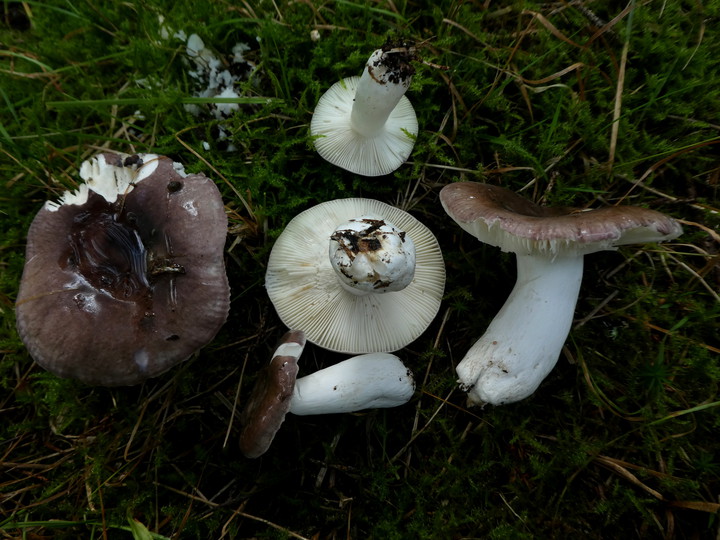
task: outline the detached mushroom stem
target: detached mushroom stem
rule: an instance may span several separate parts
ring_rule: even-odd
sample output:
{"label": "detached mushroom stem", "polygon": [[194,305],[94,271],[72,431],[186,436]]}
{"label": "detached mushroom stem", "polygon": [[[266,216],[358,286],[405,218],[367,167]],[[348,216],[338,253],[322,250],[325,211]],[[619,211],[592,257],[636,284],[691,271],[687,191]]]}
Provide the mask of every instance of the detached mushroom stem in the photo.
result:
{"label": "detached mushroom stem", "polygon": [[307,415],[352,412],[367,409],[396,407],[407,403],[414,393],[415,385],[412,373],[396,356],[386,353],[371,354],[356,356],[297,380],[289,412],[298,415]]}

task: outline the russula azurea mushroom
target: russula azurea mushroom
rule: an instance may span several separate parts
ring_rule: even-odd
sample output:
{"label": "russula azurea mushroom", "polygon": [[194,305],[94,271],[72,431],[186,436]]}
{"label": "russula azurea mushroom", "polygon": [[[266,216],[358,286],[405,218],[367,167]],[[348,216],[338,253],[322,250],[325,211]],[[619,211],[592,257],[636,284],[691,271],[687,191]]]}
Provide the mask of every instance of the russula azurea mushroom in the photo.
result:
{"label": "russula azurea mushroom", "polygon": [[396,351],[413,341],[428,327],[438,311],[444,290],[445,272],[443,257],[436,239],[430,230],[407,212],[373,199],[351,198],[324,202],[300,213],[290,221],[273,246],[268,262],[265,285],[269,296],[280,318],[288,328],[302,328],[309,341],[321,347],[335,351],[353,354]]}
{"label": "russula azurea mushroom", "polygon": [[186,174],[181,166],[170,159],[152,154],[122,155],[102,153],[81,164],[80,175],[85,182],[74,192],[66,192],[58,202],[47,201],[33,220],[28,233],[25,264],[16,305],[17,329],[32,358],[41,366],[60,377],[77,379],[89,384],[111,386],[132,385],[165,372],[211,341],[226,319],[229,308],[229,287],[223,257],[227,220],[219,190],[211,180],[202,174]]}
{"label": "russula azurea mushroom", "polygon": [[482,337],[474,344],[456,368],[461,389],[467,392],[469,401],[476,404],[488,403],[497,405],[518,401],[531,395],[555,366],[570,329],[582,279],[584,255],[604,250],[612,250],[621,245],[664,241],[676,238],[682,233],[682,228],[674,219],[656,211],[638,207],[616,206],[583,211],[539,206],[507,189],[491,185],[472,182],[456,182],[441,189],[440,198],[445,210],[462,228],[483,242],[517,254],[517,281],[509,297]]}
{"label": "russula azurea mushroom", "polygon": [[407,403],[414,393],[415,385],[412,373],[395,355],[384,353],[365,354],[353,357],[301,378],[297,378],[299,358],[305,346],[305,339],[303,331],[288,331],[280,340],[267,367],[261,371],[241,416],[243,426],[240,436],[240,449],[245,456],[251,458],[259,457],[266,452],[289,412],[298,415],[313,415],[346,413],[369,409],[397,407]]}
{"label": "russula azurea mushroom", "polygon": [[411,61],[415,58],[414,44],[403,42],[389,42],[381,48],[375,51],[368,60],[361,76],[346,78],[334,84],[320,99],[313,114],[309,130],[318,153],[329,162],[348,171],[367,176],[387,175],[397,169],[410,155],[418,132],[418,124],[414,109],[405,94],[410,85],[414,71]]}

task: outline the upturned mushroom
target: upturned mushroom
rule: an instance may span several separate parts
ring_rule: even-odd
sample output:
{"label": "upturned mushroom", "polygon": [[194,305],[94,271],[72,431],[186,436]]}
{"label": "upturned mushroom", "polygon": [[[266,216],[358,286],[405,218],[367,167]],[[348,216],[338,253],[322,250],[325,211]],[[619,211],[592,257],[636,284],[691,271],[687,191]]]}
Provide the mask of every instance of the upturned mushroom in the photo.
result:
{"label": "upturned mushroom", "polygon": [[229,308],[229,289],[223,257],[227,220],[219,191],[215,184],[202,174],[186,174],[180,165],[165,157],[152,154],[122,155],[104,153],[82,163],[80,175],[85,182],[74,192],[66,192],[58,202],[48,201],[34,218],[28,233],[25,265],[16,305],[17,329],[32,358],[41,366],[60,377],[77,379],[88,384],[111,386],[136,384],[162,373],[188,357],[212,340],[226,319]]}
{"label": "upturned mushroom", "polygon": [[439,194],[445,210],[462,228],[483,242],[517,254],[517,281],[509,297],[482,337],[474,344],[456,368],[461,389],[467,392],[469,401],[475,404],[504,404],[522,400],[532,394],[556,364],[570,328],[582,278],[584,255],[629,244],[666,241],[677,237],[683,232],[681,227],[674,219],[655,211],[638,207],[608,207],[583,211],[566,208],[551,208],[539,206],[506,189],[491,185],[471,182],[460,182],[446,185]]}
{"label": "upturned mushroom", "polygon": [[259,457],[267,451],[288,412],[298,415],[311,415],[344,413],[370,409],[395,407],[407,403],[414,393],[415,386],[412,374],[395,355],[385,353],[367,354],[351,358],[297,380],[298,361],[305,345],[305,337],[302,331],[289,331],[281,339],[268,366],[260,374],[241,416],[243,426],[240,436],[240,449],[245,456],[251,458]]}
{"label": "upturned mushroom", "polygon": [[442,254],[436,239],[430,230],[407,212],[373,199],[351,198],[324,202],[301,213],[291,220],[273,246],[267,266],[266,289],[279,317],[288,328],[303,328],[309,342],[330,350],[353,354],[396,351],[413,341],[428,327],[438,311],[444,288],[445,272]]}
{"label": "upturned mushroom", "polygon": [[414,69],[410,62],[415,58],[414,44],[403,42],[389,42],[381,48],[375,51],[368,60],[361,76],[346,78],[334,84],[320,99],[313,114],[310,129],[318,153],[329,162],[348,171],[367,176],[387,175],[397,169],[408,157],[412,150],[418,130],[417,119],[413,108],[405,94],[410,85]]}

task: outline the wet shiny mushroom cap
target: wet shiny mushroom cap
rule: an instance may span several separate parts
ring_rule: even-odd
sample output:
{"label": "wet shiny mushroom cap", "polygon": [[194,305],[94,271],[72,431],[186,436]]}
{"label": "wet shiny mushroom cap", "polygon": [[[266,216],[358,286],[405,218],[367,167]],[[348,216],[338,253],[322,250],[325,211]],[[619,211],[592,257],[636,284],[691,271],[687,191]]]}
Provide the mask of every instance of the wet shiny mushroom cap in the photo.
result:
{"label": "wet shiny mushroom cap", "polygon": [[587,210],[545,207],[536,204],[505,188],[476,182],[457,182],[444,187],[440,194],[441,203],[446,211],[463,229],[484,242],[521,255],[581,255],[614,248],[621,245],[662,241],[674,239],[682,233],[681,225],[667,215],[645,208],[629,206],[616,206]]}
{"label": "wet shiny mushroom cap", "polygon": [[187,175],[171,159],[149,154],[132,156],[101,154],[84,163],[81,172],[86,181],[76,193],[66,193],[59,203],[48,202],[38,213],[29,229],[25,265],[16,306],[17,329],[35,362],[58,376],[104,386],[133,385],[165,372],[211,341],[226,319],[229,308],[229,289],[223,257],[227,220],[219,190],[213,182],[202,174]]}

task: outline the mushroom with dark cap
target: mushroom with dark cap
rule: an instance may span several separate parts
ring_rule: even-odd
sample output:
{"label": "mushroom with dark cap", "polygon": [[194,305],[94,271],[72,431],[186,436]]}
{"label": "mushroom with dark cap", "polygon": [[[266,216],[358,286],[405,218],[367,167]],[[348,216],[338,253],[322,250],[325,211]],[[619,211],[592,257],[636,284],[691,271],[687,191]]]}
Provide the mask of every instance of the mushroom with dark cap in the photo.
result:
{"label": "mushroom with dark cap", "polygon": [[311,415],[353,412],[373,408],[388,408],[403,405],[412,397],[415,387],[413,375],[395,355],[384,353],[366,354],[351,358],[297,380],[298,361],[305,344],[305,337],[302,331],[289,331],[281,339],[267,368],[261,372],[241,417],[243,426],[240,437],[240,449],[246,457],[253,458],[258,457],[267,451],[288,412],[298,415]]}
{"label": "mushroom with dark cap", "polygon": [[259,373],[257,380],[240,418],[243,427],[240,436],[239,443],[241,451],[246,457],[253,458],[258,457],[266,452],[289,411],[298,372],[298,361],[307,341],[302,331],[288,331],[281,339],[275,350],[268,366]]}
{"label": "mushroom with dark cap", "polygon": [[16,305],[17,329],[35,362],[58,376],[104,386],[133,385],[164,372],[210,342],[224,322],[229,311],[229,287],[224,267],[223,252],[228,224],[218,187],[202,174],[186,174],[181,166],[170,159],[152,154],[122,155],[104,153],[82,163],[80,175],[85,181],[76,192],[66,192],[58,202],[47,201],[34,219],[28,233],[25,265]]}
{"label": "mushroom with dark cap", "polygon": [[570,328],[582,278],[584,255],[629,244],[665,241],[678,237],[682,232],[681,226],[673,219],[656,211],[637,207],[608,207],[583,211],[538,206],[509,190],[492,185],[470,182],[458,182],[446,186],[441,190],[440,197],[444,209],[463,229],[484,242],[517,255],[517,282],[509,297],[482,337],[475,343],[456,368],[461,388],[468,393],[469,402],[477,404],[488,403],[496,405],[518,401],[531,395],[556,364]]}
{"label": "mushroom with dark cap", "polygon": [[429,325],[438,311],[444,288],[445,274],[443,258],[437,241],[431,231],[407,212],[373,199],[352,198],[327,201],[302,212],[290,221],[273,246],[267,267],[266,288],[280,318],[288,328],[303,328],[309,342],[334,351],[349,353],[390,352],[400,349],[416,339]]}
{"label": "mushroom with dark cap", "polygon": [[416,57],[413,44],[402,42],[388,42],[385,46],[373,52],[366,64],[361,76],[350,77],[334,84],[320,99],[313,114],[309,132],[316,138],[314,143],[319,154],[332,164],[355,173],[367,176],[377,176],[392,173],[407,159],[413,148],[418,130],[417,119],[413,108],[405,94],[410,84],[414,70],[410,62]]}

